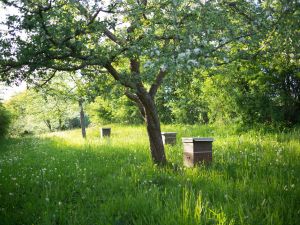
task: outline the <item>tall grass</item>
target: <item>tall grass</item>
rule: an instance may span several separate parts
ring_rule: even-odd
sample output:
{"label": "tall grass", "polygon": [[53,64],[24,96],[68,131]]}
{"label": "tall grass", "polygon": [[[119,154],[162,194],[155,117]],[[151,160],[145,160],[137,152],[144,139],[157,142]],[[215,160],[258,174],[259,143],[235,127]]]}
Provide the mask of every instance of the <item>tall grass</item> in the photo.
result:
{"label": "tall grass", "polygon": [[[231,128],[220,128],[209,126],[187,126],[175,125],[163,126],[163,131],[178,131],[177,146],[166,146],[166,152],[170,164],[164,168],[157,167],[151,163],[146,132],[143,126],[122,126],[112,125],[112,138],[100,139],[98,128],[88,129],[88,140],[83,140],[80,136],[80,131],[59,132],[41,136],[18,139],[8,139],[0,141],[0,224],[83,224],[110,224],[114,225],[129,224],[180,224],[184,225],[195,224],[300,224],[300,131],[270,133],[255,131],[237,133]],[[213,163],[209,166],[201,165],[194,168],[183,168],[181,136],[208,136],[216,138],[213,147]]]}

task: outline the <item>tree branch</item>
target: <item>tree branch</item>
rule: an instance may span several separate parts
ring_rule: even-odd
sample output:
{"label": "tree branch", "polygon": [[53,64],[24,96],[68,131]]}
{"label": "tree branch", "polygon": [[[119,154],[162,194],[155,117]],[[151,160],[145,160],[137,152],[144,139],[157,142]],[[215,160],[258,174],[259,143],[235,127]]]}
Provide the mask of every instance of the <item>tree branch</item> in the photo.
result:
{"label": "tree branch", "polygon": [[105,27],[102,29],[104,29],[103,31],[106,36],[115,43],[121,46],[122,46],[126,43],[124,41],[120,39],[116,36],[110,31]]}
{"label": "tree branch", "polygon": [[37,84],[37,86],[41,88],[42,87],[51,81],[52,77],[53,79],[57,72],[57,70],[56,70],[41,84]]}
{"label": "tree branch", "polygon": [[142,115],[145,120],[145,111],[141,101],[140,100],[137,95],[136,95],[132,93],[127,90],[126,89],[125,94],[130,100],[131,100],[135,102],[139,109],[141,114],[142,114]]}
{"label": "tree branch", "polygon": [[166,76],[167,72],[164,70],[160,69],[160,70],[156,77],[155,81],[151,86],[149,92],[150,95],[153,99],[156,94],[158,90],[158,89],[162,83],[165,76]]}
{"label": "tree branch", "polygon": [[126,88],[136,89],[136,85],[134,83],[127,80],[121,78],[121,76],[117,70],[110,64],[112,63],[106,63],[104,66],[108,72],[112,75],[115,80],[120,82],[123,86],[128,87]]}

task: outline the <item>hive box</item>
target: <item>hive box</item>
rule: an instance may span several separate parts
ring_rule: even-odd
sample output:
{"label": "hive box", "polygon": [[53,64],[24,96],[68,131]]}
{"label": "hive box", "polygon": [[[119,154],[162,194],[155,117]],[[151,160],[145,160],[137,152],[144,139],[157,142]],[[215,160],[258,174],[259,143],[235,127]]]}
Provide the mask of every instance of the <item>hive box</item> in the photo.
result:
{"label": "hive box", "polygon": [[182,138],[183,145],[184,149],[183,155],[184,159],[184,165],[188,167],[192,167],[202,162],[204,163],[208,163],[212,162],[212,146],[213,138],[208,138],[193,137],[189,138]]}
{"label": "hive box", "polygon": [[111,128],[101,128],[100,130],[100,134],[102,138],[105,137],[110,137],[111,132]]}
{"label": "hive box", "polygon": [[162,134],[163,144],[168,144],[175,145],[176,143],[176,134],[178,133],[174,132],[163,132],[162,131],[161,136]]}

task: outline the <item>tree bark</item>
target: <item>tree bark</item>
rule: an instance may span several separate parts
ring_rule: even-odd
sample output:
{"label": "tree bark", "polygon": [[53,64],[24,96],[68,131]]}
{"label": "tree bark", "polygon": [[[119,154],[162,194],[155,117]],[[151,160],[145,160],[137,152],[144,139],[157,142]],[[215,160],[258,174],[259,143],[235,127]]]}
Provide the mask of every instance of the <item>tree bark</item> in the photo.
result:
{"label": "tree bark", "polygon": [[146,124],[147,130],[150,146],[151,156],[154,163],[158,165],[165,165],[167,162],[162,138],[161,133],[160,122],[154,100],[150,95],[149,93],[145,92],[141,93],[143,94],[138,94],[138,96],[143,106],[144,110],[144,117]]}
{"label": "tree bark", "polygon": [[86,134],[85,123],[85,116],[83,106],[83,102],[81,98],[78,102],[79,102],[80,112],[80,120],[82,135],[83,138],[86,138]]}
{"label": "tree bark", "polygon": [[121,75],[117,71],[110,63],[106,64],[105,67],[115,80],[120,82],[126,88],[125,95],[130,99],[136,103],[146,123],[147,129],[150,145],[151,156],[154,163],[158,165],[165,165],[167,162],[163,143],[161,134],[160,121],[158,116],[157,109],[155,103],[154,98],[159,86],[160,86],[165,75],[165,71],[161,70],[158,74],[154,83],[148,92],[140,80],[140,64],[137,59],[130,59],[130,69],[132,73],[132,77],[135,78],[135,82],[129,79],[121,79]]}
{"label": "tree bark", "polygon": [[52,128],[50,120],[44,120],[44,121],[50,132],[52,131]]}
{"label": "tree bark", "polygon": [[60,117],[58,121],[59,121],[59,129],[61,132],[62,128],[62,119]]}

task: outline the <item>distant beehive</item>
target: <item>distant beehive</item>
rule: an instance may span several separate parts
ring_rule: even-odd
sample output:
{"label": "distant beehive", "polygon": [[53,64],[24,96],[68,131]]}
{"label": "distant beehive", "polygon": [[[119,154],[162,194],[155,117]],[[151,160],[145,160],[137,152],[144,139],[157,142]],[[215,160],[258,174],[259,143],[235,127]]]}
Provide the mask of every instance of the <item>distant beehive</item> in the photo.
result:
{"label": "distant beehive", "polygon": [[175,145],[176,143],[176,134],[178,133],[174,132],[163,132],[162,131],[161,136],[162,134],[163,144],[168,144]]}
{"label": "distant beehive", "polygon": [[188,167],[192,167],[201,162],[208,163],[212,162],[212,146],[213,138],[203,138],[195,137],[193,138],[182,138],[183,145],[184,149],[183,155],[184,159],[184,165]]}
{"label": "distant beehive", "polygon": [[105,137],[110,137],[111,133],[111,128],[101,128],[100,130],[100,134],[102,138]]}

